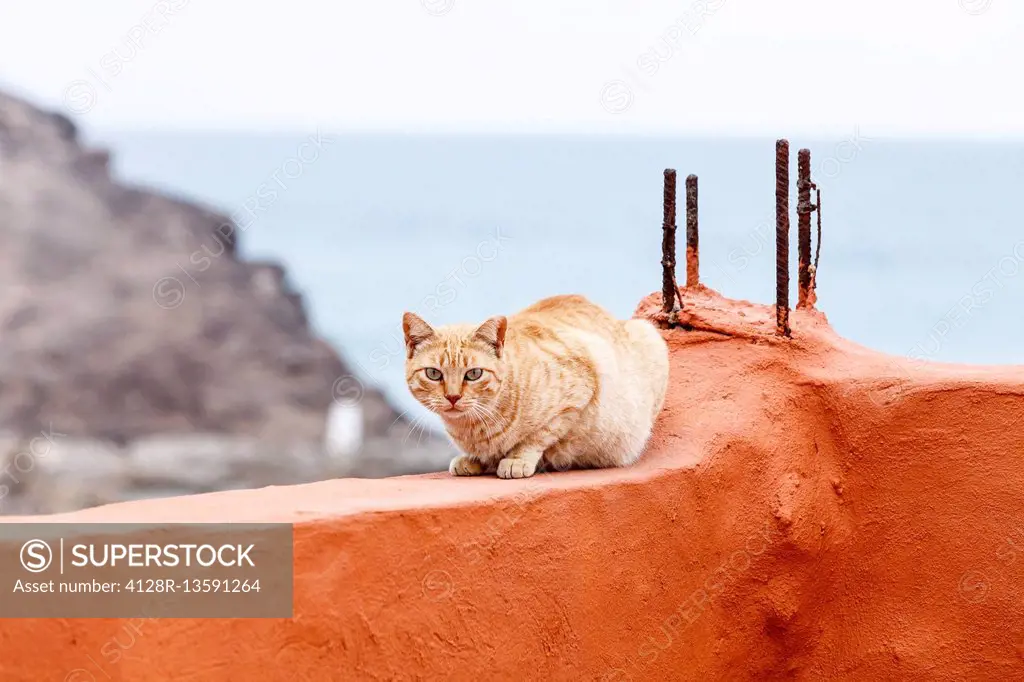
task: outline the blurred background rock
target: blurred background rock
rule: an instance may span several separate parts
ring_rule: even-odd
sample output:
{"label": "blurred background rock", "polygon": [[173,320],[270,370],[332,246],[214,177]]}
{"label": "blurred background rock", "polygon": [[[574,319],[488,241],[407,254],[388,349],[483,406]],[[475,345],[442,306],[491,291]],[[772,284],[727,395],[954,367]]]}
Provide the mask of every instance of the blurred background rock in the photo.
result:
{"label": "blurred background rock", "polygon": [[289,285],[287,273],[274,262],[246,262],[238,258],[236,229],[228,217],[187,200],[117,183],[110,176],[108,150],[84,148],[71,120],[0,92],[0,315],[0,468],[0,513],[46,513],[129,499],[303,482],[338,476],[377,477],[443,469],[451,452],[446,439],[418,430],[377,391],[349,369],[334,348],[311,332],[301,298]]}

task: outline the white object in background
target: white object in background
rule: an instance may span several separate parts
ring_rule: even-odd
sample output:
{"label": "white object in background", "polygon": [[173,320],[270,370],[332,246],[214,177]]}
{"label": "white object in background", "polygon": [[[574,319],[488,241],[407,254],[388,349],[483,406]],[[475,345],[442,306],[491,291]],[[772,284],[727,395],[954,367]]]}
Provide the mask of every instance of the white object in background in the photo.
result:
{"label": "white object in background", "polygon": [[349,459],[362,448],[363,440],[363,406],[357,403],[333,401],[327,413],[327,423],[325,433],[325,450],[332,459],[338,460]]}

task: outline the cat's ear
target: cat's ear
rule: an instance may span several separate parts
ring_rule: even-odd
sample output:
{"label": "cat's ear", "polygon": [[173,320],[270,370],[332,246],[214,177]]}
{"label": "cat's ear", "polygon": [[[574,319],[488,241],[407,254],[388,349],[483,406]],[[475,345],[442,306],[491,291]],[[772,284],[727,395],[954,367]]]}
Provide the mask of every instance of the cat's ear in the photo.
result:
{"label": "cat's ear", "polygon": [[434,336],[435,332],[433,328],[421,318],[415,314],[407,311],[403,316],[403,321],[402,323],[408,359],[412,357],[417,346]]}
{"label": "cat's ear", "polygon": [[493,347],[498,358],[500,358],[503,350],[507,325],[507,319],[503,316],[498,316],[489,319],[480,326],[474,334],[474,338],[478,339]]}

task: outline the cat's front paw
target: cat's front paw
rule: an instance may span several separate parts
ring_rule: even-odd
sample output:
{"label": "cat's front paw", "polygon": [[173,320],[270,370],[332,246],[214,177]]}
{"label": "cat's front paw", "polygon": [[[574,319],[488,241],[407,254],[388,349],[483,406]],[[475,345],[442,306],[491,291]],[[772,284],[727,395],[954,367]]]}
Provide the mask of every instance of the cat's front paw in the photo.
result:
{"label": "cat's front paw", "polygon": [[497,476],[504,479],[521,478],[527,478],[533,476],[536,470],[536,463],[524,459],[516,458],[505,458],[499,461],[497,472]]}
{"label": "cat's front paw", "polygon": [[459,476],[474,476],[484,474],[484,468],[481,462],[465,455],[459,455],[451,460],[449,468],[450,475]]}

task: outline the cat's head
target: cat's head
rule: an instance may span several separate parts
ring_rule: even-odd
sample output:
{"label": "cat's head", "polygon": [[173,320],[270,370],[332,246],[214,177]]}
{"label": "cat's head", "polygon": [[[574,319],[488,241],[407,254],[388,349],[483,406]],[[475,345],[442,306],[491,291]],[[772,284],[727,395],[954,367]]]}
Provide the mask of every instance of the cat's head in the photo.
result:
{"label": "cat's head", "polygon": [[406,312],[403,317],[403,328],[407,353],[406,372],[407,383],[412,394],[421,404],[446,419],[487,418],[494,412],[491,406],[499,392],[505,374],[504,345],[507,322],[505,317],[494,317],[479,325],[453,325],[434,328],[415,314]]}

